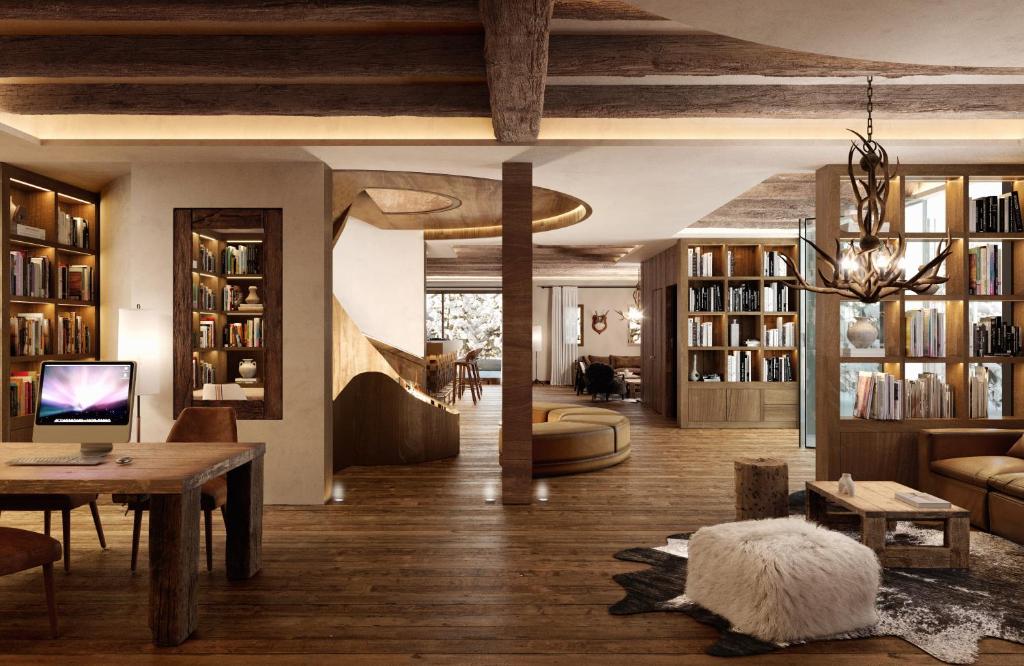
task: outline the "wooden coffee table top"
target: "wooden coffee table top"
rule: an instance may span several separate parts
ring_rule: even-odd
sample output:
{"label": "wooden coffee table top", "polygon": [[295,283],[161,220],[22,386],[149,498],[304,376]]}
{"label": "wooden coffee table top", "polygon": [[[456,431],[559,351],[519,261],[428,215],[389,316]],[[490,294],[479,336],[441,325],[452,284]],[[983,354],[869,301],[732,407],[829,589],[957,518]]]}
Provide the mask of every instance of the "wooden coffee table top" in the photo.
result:
{"label": "wooden coffee table top", "polygon": [[915,492],[915,490],[897,482],[885,481],[855,481],[855,495],[851,497],[838,494],[838,481],[807,481],[807,491],[817,493],[855,513],[863,517],[883,517],[891,519],[914,520],[936,520],[970,515],[967,510],[954,505],[947,509],[917,509],[894,498],[897,492]]}

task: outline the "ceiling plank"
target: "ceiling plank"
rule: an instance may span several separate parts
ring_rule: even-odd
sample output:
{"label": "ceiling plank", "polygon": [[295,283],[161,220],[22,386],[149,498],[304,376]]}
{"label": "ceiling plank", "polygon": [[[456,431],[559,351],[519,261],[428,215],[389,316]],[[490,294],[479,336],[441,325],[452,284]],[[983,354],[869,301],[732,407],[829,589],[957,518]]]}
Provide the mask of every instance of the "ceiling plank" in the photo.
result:
{"label": "ceiling plank", "polygon": [[813,217],[815,213],[816,181],[814,172],[801,173],[781,173],[770,177],[710,213],[691,226],[691,228],[781,229],[796,229],[801,218]]}
{"label": "ceiling plank", "polygon": [[870,74],[891,77],[922,75],[983,74],[1003,75],[1024,73],[1024,68],[994,68],[934,66],[870,61],[828,56],[773,47],[710,33],[685,33],[672,35],[582,34],[551,35],[548,76],[552,77],[681,75],[704,76],[727,75],[751,75],[801,77],[863,77]]}
{"label": "ceiling plank", "polygon": [[[562,278],[587,281],[601,280],[626,285],[637,281],[638,263],[619,263],[620,259],[636,247],[632,245],[620,246],[562,246],[534,245],[534,280]],[[444,277],[467,278],[492,278],[501,276],[501,246],[494,244],[454,245],[455,258],[426,257],[425,262],[425,273],[428,281]]]}
{"label": "ceiling plank", "polygon": [[518,2],[509,2],[502,0],[480,0],[480,11],[485,33],[484,54],[490,98],[492,121],[497,141],[504,143],[529,143],[537,140],[543,110],[548,62],[548,39],[554,0],[522,0]]}
{"label": "ceiling plank", "polygon": [[[864,113],[864,89],[858,85],[807,85],[611,86],[559,86],[548,86],[544,112],[547,117],[570,118],[649,118],[720,117],[753,118],[829,118],[858,116]],[[951,117],[962,118],[1024,118],[1024,85],[893,85],[875,86],[875,118],[911,116],[925,118]]]}
{"label": "ceiling plank", "polygon": [[444,81],[462,79],[484,81],[483,34],[462,34],[433,35],[399,34],[385,37],[377,35],[314,35],[304,36],[260,35],[139,35],[0,36],[0,78],[35,77],[48,79],[82,77],[162,77],[179,78],[194,77],[293,78],[297,77],[338,78],[360,78]]}

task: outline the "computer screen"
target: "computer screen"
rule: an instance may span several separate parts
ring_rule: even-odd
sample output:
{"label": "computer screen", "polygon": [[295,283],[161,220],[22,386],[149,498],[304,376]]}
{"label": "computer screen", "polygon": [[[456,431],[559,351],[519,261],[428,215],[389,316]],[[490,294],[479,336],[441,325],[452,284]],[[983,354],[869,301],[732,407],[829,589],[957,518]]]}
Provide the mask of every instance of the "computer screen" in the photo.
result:
{"label": "computer screen", "polygon": [[131,397],[134,362],[47,362],[42,365],[40,396],[35,422],[39,426],[129,426],[131,417]]}

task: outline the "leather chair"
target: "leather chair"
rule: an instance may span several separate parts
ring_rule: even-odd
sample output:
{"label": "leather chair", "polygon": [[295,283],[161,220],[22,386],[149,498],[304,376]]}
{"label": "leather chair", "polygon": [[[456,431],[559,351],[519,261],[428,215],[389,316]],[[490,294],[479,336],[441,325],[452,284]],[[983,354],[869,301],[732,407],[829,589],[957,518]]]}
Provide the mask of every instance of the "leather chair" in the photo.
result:
{"label": "leather chair", "polygon": [[617,376],[611,366],[603,363],[591,363],[586,370],[586,376],[588,391],[593,399],[603,394],[607,401],[612,394],[617,395],[621,398],[625,398],[626,394],[625,382]]}
{"label": "leather chair", "polygon": [[51,513],[57,511],[61,512],[62,522],[63,562],[65,572],[70,572],[71,562],[71,511],[82,506],[89,506],[101,548],[106,549],[106,543],[96,503],[98,495],[94,494],[1,494],[0,499],[0,511],[41,511],[44,516],[44,532],[47,537],[51,532]]}
{"label": "leather chair", "polygon": [[39,566],[43,569],[45,595],[52,638],[57,638],[58,630],[53,581],[53,563],[62,558],[62,549],[60,543],[47,536],[20,529],[0,527],[0,576],[19,572]]}
{"label": "leather chair", "polygon": [[[238,442],[236,415],[234,409],[229,407],[187,407],[182,411],[170,430],[166,442],[171,443]],[[219,508],[223,519],[227,500],[227,478],[222,476],[204,483],[201,488],[201,509],[204,515],[205,542],[207,571],[213,571],[212,511]],[[134,512],[131,565],[131,571],[136,571],[142,519],[142,513],[149,508],[149,496],[134,496],[114,495],[114,501],[128,504],[129,510]]]}

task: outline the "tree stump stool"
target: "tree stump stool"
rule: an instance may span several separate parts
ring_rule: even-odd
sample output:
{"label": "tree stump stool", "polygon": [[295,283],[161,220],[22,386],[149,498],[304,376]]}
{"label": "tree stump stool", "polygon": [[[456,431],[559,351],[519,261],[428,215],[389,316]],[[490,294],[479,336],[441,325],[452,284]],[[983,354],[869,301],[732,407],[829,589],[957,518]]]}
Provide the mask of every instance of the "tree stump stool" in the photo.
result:
{"label": "tree stump stool", "polygon": [[789,513],[788,500],[788,465],[782,461],[770,458],[747,458],[739,458],[734,462],[736,499],[736,517],[737,521],[757,519],[786,517]]}

